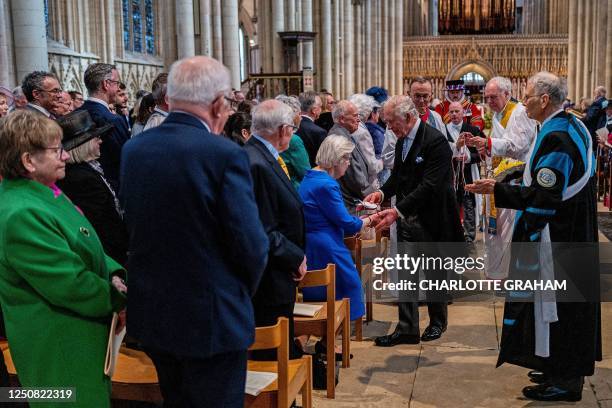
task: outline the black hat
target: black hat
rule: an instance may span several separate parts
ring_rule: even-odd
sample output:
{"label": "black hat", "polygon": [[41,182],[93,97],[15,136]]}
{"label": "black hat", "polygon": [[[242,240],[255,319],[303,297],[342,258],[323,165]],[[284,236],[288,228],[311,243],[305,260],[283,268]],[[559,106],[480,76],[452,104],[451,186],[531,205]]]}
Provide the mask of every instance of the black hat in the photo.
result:
{"label": "black hat", "polygon": [[113,128],[113,124],[107,124],[101,127],[97,128],[90,115],[86,110],[78,110],[70,113],[57,119],[57,123],[59,124],[63,131],[62,145],[65,150],[69,151],[96,137],[99,137]]}
{"label": "black hat", "polygon": [[462,80],[449,80],[447,81],[446,82],[446,88],[443,90],[465,90],[464,81]]}

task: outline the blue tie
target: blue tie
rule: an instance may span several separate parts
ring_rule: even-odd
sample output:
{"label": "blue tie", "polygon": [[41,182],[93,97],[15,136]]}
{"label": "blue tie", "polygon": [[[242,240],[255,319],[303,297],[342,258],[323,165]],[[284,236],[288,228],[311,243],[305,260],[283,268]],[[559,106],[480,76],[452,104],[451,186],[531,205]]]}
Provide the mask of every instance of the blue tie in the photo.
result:
{"label": "blue tie", "polygon": [[404,143],[402,147],[402,162],[405,161],[405,160],[413,142],[413,139],[411,138],[406,137],[404,141]]}

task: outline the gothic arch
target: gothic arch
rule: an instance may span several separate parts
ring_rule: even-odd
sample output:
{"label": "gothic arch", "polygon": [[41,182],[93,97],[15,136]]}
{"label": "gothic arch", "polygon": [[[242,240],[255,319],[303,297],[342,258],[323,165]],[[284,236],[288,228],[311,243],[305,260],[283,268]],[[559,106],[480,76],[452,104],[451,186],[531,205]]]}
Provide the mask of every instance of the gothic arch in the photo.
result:
{"label": "gothic arch", "polygon": [[446,80],[456,80],[461,78],[465,74],[471,72],[475,72],[479,74],[487,81],[496,76],[496,72],[492,65],[486,61],[479,59],[471,59],[462,62],[454,66],[447,75]]}

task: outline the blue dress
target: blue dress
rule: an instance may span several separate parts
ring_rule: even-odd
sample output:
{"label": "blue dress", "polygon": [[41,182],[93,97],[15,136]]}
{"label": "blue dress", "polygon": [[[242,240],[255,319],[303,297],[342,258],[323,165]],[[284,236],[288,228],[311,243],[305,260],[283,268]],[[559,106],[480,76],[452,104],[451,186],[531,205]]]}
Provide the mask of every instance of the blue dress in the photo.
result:
{"label": "blue dress", "polygon": [[[325,268],[328,263],[334,263],[336,267],[336,301],[345,298],[350,298],[350,320],[354,320],[363,316],[365,312],[364,299],[361,281],[350,253],[343,241],[345,235],[352,235],[360,231],[363,221],[359,218],[349,214],[343,203],[339,185],[336,180],[323,171],[308,170],[299,188],[299,193],[303,201],[306,230],[306,247],[307,265],[309,270]],[[304,301],[326,301],[325,287],[314,287],[303,289]]]}

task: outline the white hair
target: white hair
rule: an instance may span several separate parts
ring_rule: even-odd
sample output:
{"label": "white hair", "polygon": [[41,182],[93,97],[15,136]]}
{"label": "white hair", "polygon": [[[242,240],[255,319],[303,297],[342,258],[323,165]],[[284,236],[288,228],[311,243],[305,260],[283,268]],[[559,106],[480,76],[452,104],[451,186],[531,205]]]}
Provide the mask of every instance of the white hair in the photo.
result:
{"label": "white hair", "polygon": [[293,110],[294,114],[294,116],[300,114],[301,112],[301,106],[299,100],[295,96],[279,95],[277,96],[276,96],[275,100],[279,101],[287,105]]}
{"label": "white hair", "polygon": [[68,163],[83,163],[91,161],[99,158],[99,155],[94,153],[95,146],[98,142],[94,138],[68,151],[69,156]]}
{"label": "white hair", "polygon": [[600,95],[605,96],[607,92],[605,87],[603,86],[597,86],[594,90],[595,93]]}
{"label": "white hair", "polygon": [[203,56],[197,56],[182,59],[173,63],[169,73],[167,87],[167,96],[170,101],[175,101],[188,102],[196,104],[209,105],[222,93],[229,93],[231,90],[230,73],[228,69],[218,61],[212,58]]}
{"label": "white hair", "polygon": [[529,78],[527,82],[533,85],[536,94],[547,94],[550,99],[551,105],[555,107],[562,105],[566,98],[568,93],[566,80],[546,71],[541,71]]}
{"label": "white hair", "polygon": [[386,101],[385,106],[385,110],[390,109],[394,116],[400,118],[405,118],[407,114],[416,117],[420,116],[412,100],[409,96],[405,95],[396,95],[398,96],[393,96]]}
{"label": "white hair", "polygon": [[494,77],[487,82],[486,86],[489,86],[491,84],[495,84],[500,91],[504,92],[508,95],[511,95],[512,91],[512,85],[511,81],[507,78],[499,76],[495,77]]}
{"label": "white hair", "polygon": [[256,134],[263,137],[271,135],[277,131],[280,126],[285,125],[293,125],[294,114],[292,108],[285,104],[277,100],[271,99],[263,102],[254,107],[252,111],[252,118],[251,133]]}
{"label": "white hair", "polygon": [[361,122],[366,122],[370,115],[373,109],[377,104],[374,98],[368,95],[364,94],[353,94],[347,99],[356,106]]}
{"label": "white hair", "polygon": [[348,109],[355,106],[353,103],[347,100],[341,100],[336,103],[332,111],[332,117],[334,122],[338,122],[337,121],[340,117],[345,115]]}
{"label": "white hair", "polygon": [[341,160],[344,155],[349,154],[354,150],[355,146],[349,139],[344,136],[332,134],[326,137],[321,144],[317,153],[315,163],[323,169],[329,169],[340,163]]}

